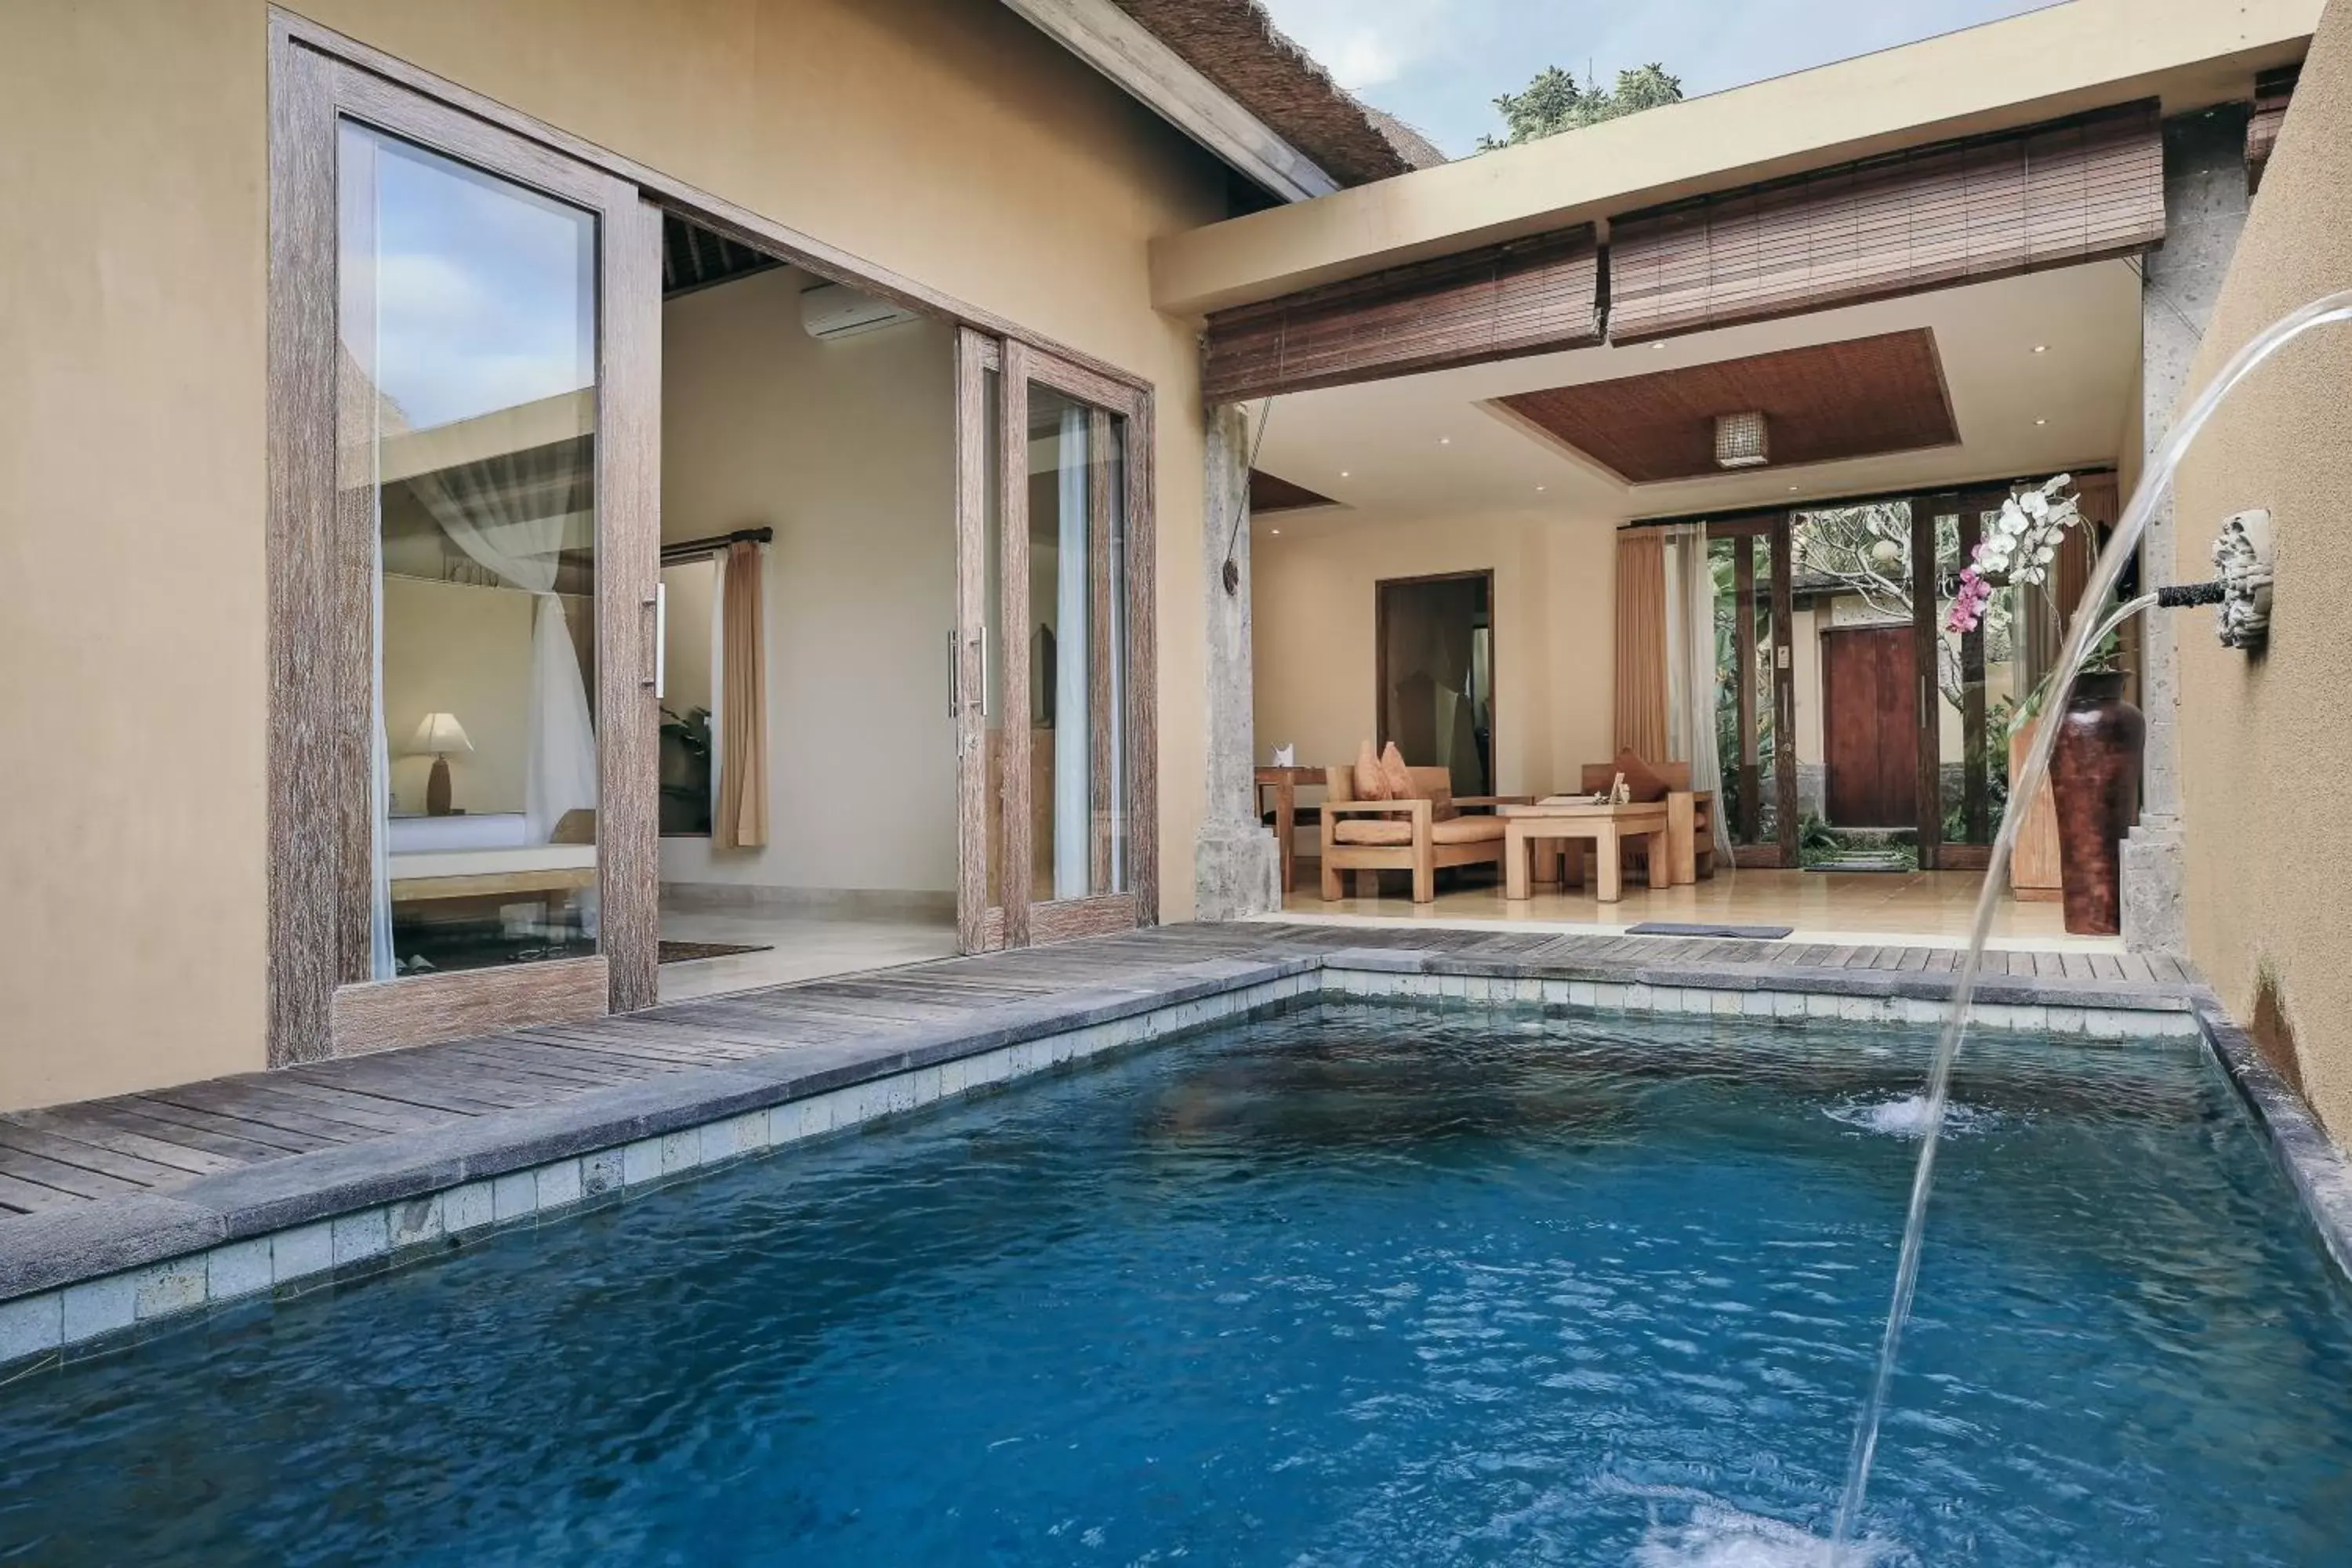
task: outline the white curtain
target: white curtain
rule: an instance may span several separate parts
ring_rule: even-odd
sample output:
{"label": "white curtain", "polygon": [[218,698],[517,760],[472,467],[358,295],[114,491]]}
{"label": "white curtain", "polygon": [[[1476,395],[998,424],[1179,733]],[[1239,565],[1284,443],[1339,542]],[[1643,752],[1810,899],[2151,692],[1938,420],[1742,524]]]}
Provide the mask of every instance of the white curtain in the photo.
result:
{"label": "white curtain", "polygon": [[1714,606],[1715,593],[1704,525],[1685,523],[1664,530],[1667,706],[1667,741],[1669,759],[1689,762],[1693,790],[1714,794],[1717,808],[1711,812],[1713,841],[1720,862],[1727,866],[1732,858],[1727,822],[1721,805],[1721,768],[1717,727],[1718,674]]}
{"label": "white curtain", "polygon": [[1089,770],[1091,732],[1088,710],[1089,625],[1088,529],[1089,482],[1087,441],[1088,412],[1082,406],[1067,405],[1062,411],[1057,445],[1058,518],[1054,765],[1054,888],[1056,900],[1084,898],[1089,891]]}
{"label": "white curtain", "polygon": [[470,557],[509,585],[534,594],[530,728],[525,797],[526,826],[531,843],[545,843],[567,813],[598,805],[595,741],[582,668],[572,644],[562,602],[553,590],[567,532],[593,515],[583,507],[548,505],[551,490],[585,501],[587,443],[568,443],[447,467],[410,478],[410,488],[445,532]]}

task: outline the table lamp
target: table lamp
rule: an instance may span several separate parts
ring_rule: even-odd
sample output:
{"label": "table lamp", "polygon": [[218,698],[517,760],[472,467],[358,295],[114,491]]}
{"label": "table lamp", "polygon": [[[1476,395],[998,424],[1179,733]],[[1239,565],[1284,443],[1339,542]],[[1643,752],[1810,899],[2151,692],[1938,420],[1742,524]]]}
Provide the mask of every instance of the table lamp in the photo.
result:
{"label": "table lamp", "polygon": [[454,715],[446,712],[430,712],[419,725],[408,749],[412,755],[432,754],[435,759],[428,780],[426,797],[426,815],[436,816],[452,815],[451,778],[446,754],[452,752],[470,752],[473,749],[461,724]]}

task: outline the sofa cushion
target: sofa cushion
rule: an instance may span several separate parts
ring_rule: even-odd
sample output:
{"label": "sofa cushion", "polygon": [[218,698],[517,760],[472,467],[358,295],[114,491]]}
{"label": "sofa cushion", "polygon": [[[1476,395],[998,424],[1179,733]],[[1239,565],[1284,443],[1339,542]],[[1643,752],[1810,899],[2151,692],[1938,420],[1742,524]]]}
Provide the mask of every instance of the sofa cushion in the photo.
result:
{"label": "sofa cushion", "polygon": [[1379,769],[1387,792],[1385,798],[1392,800],[1410,800],[1423,797],[1411,769],[1406,764],[1396,743],[1389,742],[1379,757]]}
{"label": "sofa cushion", "polygon": [[1408,818],[1349,815],[1340,818],[1333,824],[1332,834],[1335,843],[1368,847],[1406,847],[1412,843],[1412,826]]}
{"label": "sofa cushion", "polygon": [[1433,823],[1432,835],[1433,842],[1443,845],[1457,845],[1487,841],[1500,842],[1506,836],[1506,823],[1501,817],[1491,816],[1458,816],[1449,820]]}
{"label": "sofa cushion", "polygon": [[1385,774],[1374,752],[1371,742],[1368,739],[1361,743],[1359,754],[1352,770],[1353,798],[1360,801],[1380,801],[1392,798],[1389,791]]}

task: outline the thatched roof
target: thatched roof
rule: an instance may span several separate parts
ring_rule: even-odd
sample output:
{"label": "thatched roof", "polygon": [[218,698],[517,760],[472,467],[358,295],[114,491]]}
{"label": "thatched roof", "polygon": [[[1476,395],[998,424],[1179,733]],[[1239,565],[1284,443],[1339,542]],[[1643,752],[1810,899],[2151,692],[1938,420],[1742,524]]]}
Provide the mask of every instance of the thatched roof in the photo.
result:
{"label": "thatched roof", "polygon": [[1445,162],[1444,154],[1423,136],[1395,118],[1362,103],[1335,83],[1326,70],[1276,28],[1259,0],[1115,0],[1118,5],[1171,47],[1177,54],[1344,185],[1356,185]]}

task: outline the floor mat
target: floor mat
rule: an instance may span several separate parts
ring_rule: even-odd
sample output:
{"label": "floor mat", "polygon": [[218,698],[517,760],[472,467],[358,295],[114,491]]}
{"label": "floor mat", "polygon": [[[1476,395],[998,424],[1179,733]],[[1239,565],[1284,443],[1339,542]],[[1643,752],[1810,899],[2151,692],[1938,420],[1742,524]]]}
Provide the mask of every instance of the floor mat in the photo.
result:
{"label": "floor mat", "polygon": [[772,951],[771,944],[744,944],[664,940],[658,943],[658,963],[664,964],[690,962],[749,953]]}
{"label": "floor mat", "polygon": [[1783,925],[1739,925],[1658,921],[1646,921],[1628,927],[1628,934],[1725,938],[1766,941],[1783,939],[1792,934],[1793,927]]}

